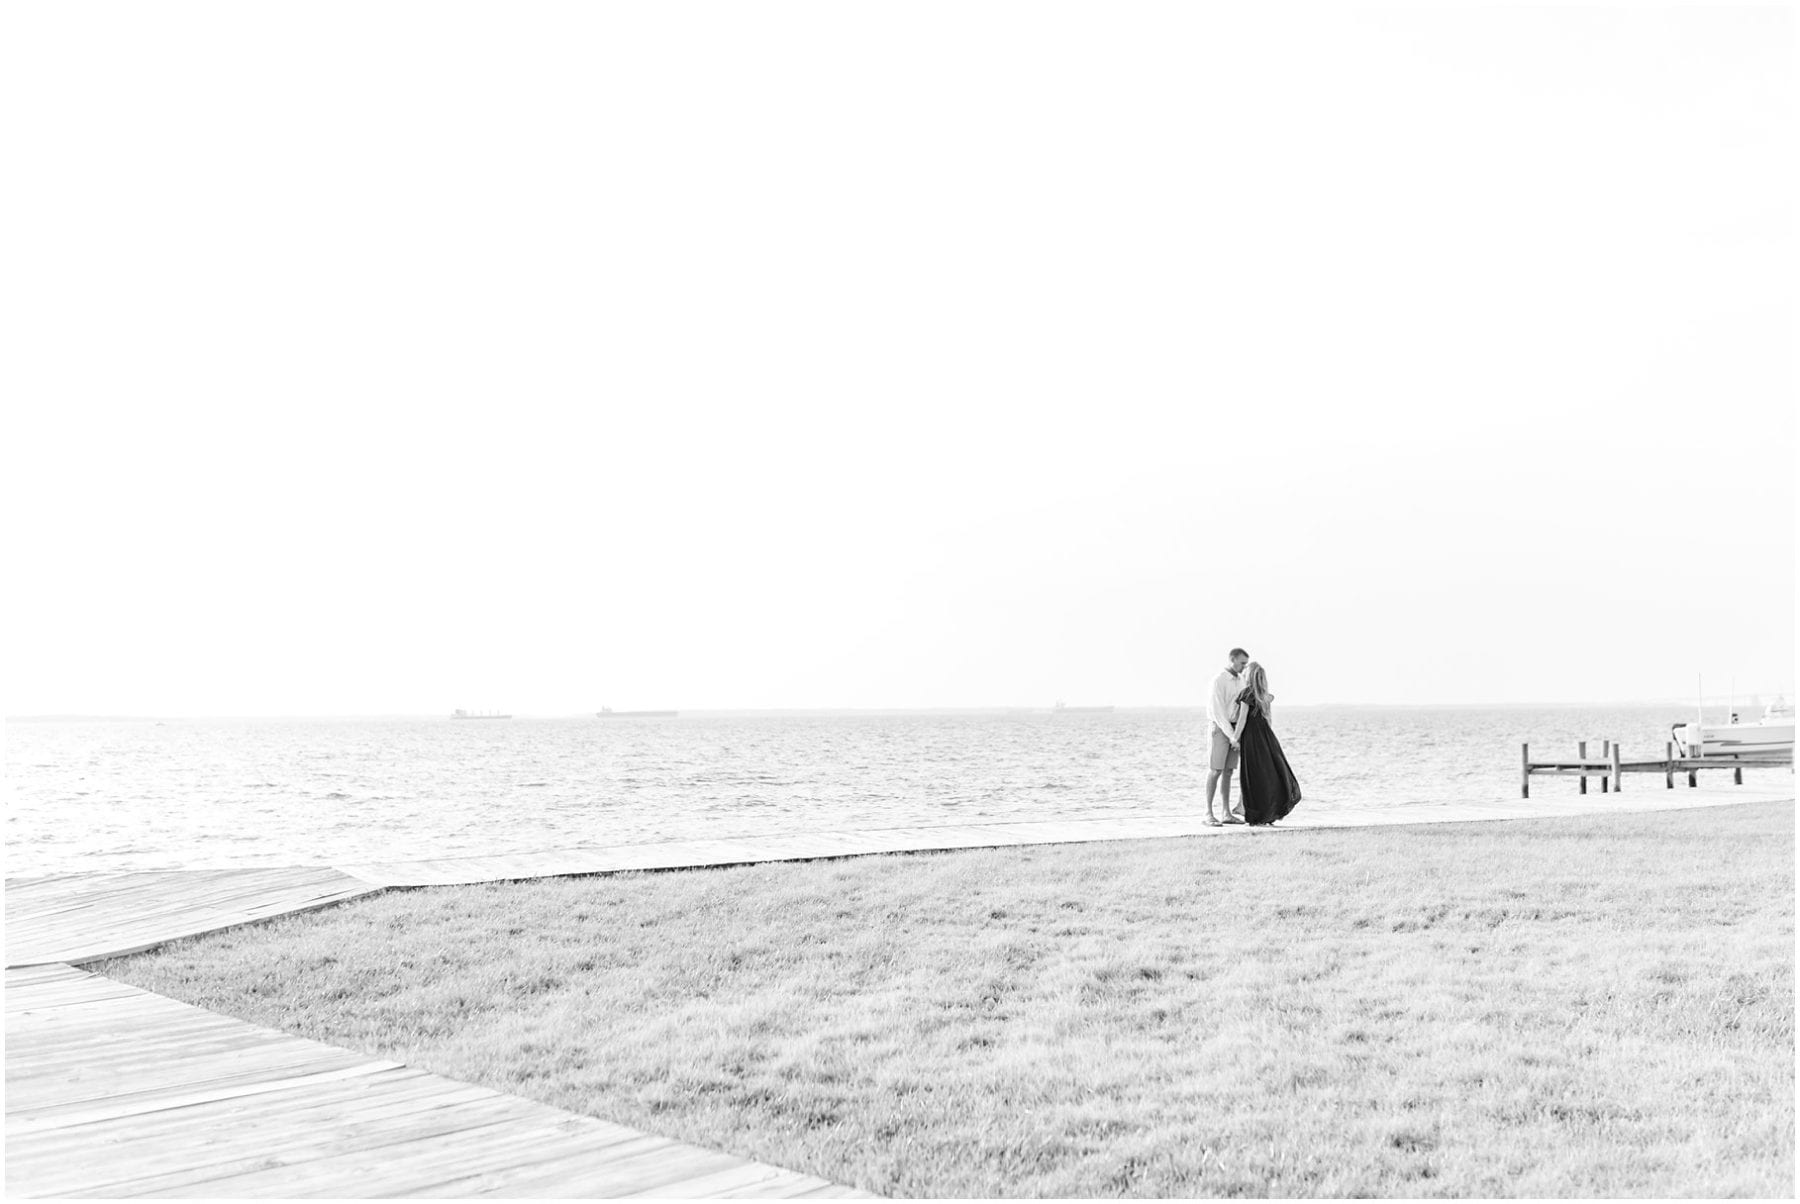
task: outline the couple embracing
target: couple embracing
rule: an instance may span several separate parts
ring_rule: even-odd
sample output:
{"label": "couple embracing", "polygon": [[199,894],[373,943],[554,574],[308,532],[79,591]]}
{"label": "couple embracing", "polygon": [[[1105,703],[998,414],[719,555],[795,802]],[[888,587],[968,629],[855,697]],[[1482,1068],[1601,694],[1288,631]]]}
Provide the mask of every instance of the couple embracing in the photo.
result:
{"label": "couple embracing", "polygon": [[[1286,816],[1301,799],[1301,790],[1271,725],[1273,696],[1269,691],[1265,671],[1241,648],[1233,648],[1228,655],[1228,666],[1214,678],[1207,704],[1210,757],[1206,783],[1207,821],[1210,826],[1229,824],[1269,825]],[[1231,807],[1231,773],[1238,768],[1243,806],[1236,812]],[[1215,792],[1222,780],[1224,819],[1215,816],[1213,804]]]}

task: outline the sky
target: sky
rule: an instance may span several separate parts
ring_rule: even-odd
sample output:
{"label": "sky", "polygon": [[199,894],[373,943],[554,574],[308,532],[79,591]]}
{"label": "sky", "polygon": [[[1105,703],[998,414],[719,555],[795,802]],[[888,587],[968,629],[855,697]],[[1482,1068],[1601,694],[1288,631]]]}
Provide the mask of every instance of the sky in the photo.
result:
{"label": "sky", "polygon": [[1287,703],[1623,702],[1795,688],[1795,14],[1792,8],[939,3],[622,3],[10,5],[0,45],[5,161],[4,705],[6,713],[347,714],[679,708],[1196,705],[1231,645],[1247,647]]}

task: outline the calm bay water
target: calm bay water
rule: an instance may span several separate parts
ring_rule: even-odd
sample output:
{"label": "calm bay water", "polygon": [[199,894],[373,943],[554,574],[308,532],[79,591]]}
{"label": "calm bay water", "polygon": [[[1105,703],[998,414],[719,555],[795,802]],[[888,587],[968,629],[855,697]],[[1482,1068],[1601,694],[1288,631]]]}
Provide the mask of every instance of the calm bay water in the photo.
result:
{"label": "calm bay water", "polygon": [[[6,724],[7,877],[85,870],[287,865],[460,855],[787,831],[1179,812],[1202,806],[1204,716],[1196,709],[1070,715],[983,713],[681,716],[673,719],[333,719],[11,721]],[[1577,740],[1620,739],[1629,755],[1660,755],[1669,725],[1689,717],[1679,708],[1292,708],[1278,709],[1277,726],[1311,808],[1391,806],[1515,797],[1520,743],[1569,752]],[[1747,781],[1792,782],[1786,768],[1749,771]],[[1533,794],[1574,793],[1572,780],[1540,780]]]}

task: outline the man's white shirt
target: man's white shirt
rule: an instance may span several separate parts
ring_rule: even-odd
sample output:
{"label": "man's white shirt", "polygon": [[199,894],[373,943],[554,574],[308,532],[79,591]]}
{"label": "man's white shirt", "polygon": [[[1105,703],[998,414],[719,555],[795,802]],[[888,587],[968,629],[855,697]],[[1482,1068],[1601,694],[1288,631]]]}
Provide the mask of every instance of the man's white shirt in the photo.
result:
{"label": "man's white shirt", "polygon": [[1207,704],[1207,714],[1210,723],[1229,737],[1232,733],[1233,727],[1230,718],[1233,703],[1242,685],[1242,679],[1223,669],[1214,679]]}

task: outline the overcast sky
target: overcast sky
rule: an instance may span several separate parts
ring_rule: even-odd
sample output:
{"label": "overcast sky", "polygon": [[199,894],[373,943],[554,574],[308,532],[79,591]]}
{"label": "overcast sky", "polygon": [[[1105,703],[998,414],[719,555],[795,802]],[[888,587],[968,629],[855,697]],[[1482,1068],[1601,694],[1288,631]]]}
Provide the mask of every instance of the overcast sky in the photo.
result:
{"label": "overcast sky", "polygon": [[9,5],[0,42],[6,161],[6,713],[306,714],[636,708],[1198,703],[1226,648],[1245,645],[1289,703],[1616,701],[1795,685],[1795,32],[1791,8],[1286,8],[1270,5],[983,3],[358,3]]}

